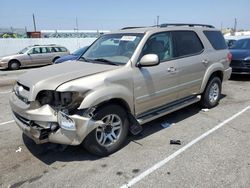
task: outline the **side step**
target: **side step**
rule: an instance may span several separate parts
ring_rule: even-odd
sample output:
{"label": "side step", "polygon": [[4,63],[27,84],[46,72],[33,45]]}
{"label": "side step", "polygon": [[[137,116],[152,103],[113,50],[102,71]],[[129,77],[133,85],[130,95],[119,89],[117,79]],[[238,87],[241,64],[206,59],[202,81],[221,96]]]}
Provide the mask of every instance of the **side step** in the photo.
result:
{"label": "side step", "polygon": [[137,120],[139,123],[141,125],[148,122],[153,120],[170,113],[185,107],[195,103],[201,100],[201,96],[199,94],[198,96],[194,96],[177,101],[178,102],[171,103],[167,105],[154,110],[144,115],[139,117]]}

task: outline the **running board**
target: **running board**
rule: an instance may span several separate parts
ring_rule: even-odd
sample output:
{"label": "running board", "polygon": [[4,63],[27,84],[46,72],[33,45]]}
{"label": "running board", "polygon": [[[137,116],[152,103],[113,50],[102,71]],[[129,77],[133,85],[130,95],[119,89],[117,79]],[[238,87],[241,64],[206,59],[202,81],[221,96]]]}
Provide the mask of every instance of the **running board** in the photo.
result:
{"label": "running board", "polygon": [[195,103],[201,100],[201,96],[199,94],[198,96],[194,96],[187,99],[181,100],[171,105],[168,104],[168,105],[161,107],[160,108],[155,110],[152,112],[140,117],[140,118],[137,119],[138,123],[141,125],[143,124],[151,121],[165,115],[180,109]]}

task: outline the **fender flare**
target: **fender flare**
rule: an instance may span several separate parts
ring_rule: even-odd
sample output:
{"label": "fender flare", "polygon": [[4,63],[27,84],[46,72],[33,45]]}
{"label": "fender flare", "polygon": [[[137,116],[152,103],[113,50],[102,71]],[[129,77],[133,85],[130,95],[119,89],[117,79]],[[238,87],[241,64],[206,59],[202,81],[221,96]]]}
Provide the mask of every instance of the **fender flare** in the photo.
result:
{"label": "fender flare", "polygon": [[213,64],[209,67],[208,68],[205,73],[203,79],[200,90],[200,93],[203,93],[210,78],[213,73],[219,71],[223,74],[224,68],[222,64],[220,63],[215,63]]}

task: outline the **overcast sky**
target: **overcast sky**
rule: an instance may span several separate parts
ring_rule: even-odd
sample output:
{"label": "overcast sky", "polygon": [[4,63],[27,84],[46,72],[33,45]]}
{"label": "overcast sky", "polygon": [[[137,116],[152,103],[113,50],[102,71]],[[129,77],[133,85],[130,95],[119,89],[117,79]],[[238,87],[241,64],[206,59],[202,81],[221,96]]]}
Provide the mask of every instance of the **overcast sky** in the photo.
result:
{"label": "overcast sky", "polygon": [[9,27],[20,28],[25,28],[25,25],[28,30],[33,30],[32,14],[34,13],[36,18],[37,30],[50,29],[72,29],[76,28],[76,17],[78,21],[78,29],[102,29],[113,30],[128,26],[141,26],[154,25],[156,22],[156,18],[158,15],[160,19],[160,23],[176,23],[181,22],[210,24],[214,25],[218,28],[221,28],[221,23],[224,28],[233,27],[235,17],[238,22],[237,29],[250,29],[250,18],[249,14],[250,6],[250,0],[170,0],[86,0],[67,0],[62,1],[56,0],[21,0],[13,0],[9,1],[5,0],[0,3],[0,27],[3,28]]}

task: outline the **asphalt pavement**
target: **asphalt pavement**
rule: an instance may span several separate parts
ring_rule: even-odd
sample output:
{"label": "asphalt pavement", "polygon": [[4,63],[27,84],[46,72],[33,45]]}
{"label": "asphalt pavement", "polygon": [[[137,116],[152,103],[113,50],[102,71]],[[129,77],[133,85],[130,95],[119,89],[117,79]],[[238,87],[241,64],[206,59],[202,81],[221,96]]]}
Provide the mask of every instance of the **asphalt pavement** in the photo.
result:
{"label": "asphalt pavement", "polygon": [[[183,109],[146,124],[142,133],[137,136],[129,136],[125,146],[117,152],[105,158],[96,157],[90,154],[80,146],[69,146],[65,148],[59,145],[51,144],[36,145],[33,141],[26,137],[13,121],[11,116],[8,98],[11,86],[0,86],[0,187],[97,187],[201,187],[250,187],[250,108],[250,76],[238,76],[223,84],[223,93],[220,105],[208,111],[203,110],[196,104]],[[170,145],[170,139],[177,139],[181,141],[181,145]]]}

